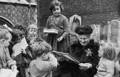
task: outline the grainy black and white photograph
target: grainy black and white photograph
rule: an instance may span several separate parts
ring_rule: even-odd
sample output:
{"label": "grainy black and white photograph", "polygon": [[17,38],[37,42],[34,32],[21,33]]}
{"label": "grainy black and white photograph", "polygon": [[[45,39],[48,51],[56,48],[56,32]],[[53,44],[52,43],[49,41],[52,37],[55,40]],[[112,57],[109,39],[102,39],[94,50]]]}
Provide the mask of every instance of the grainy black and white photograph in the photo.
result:
{"label": "grainy black and white photograph", "polygon": [[0,0],[0,77],[120,77],[120,0]]}

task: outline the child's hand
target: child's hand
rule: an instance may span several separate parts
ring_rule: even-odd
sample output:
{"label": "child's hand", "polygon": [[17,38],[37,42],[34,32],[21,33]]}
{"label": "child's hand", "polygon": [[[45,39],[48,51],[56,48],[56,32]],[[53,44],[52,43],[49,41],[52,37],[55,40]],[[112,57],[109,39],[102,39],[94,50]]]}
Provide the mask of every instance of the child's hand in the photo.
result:
{"label": "child's hand", "polygon": [[16,65],[12,65],[11,68],[13,71],[17,70],[17,66]]}

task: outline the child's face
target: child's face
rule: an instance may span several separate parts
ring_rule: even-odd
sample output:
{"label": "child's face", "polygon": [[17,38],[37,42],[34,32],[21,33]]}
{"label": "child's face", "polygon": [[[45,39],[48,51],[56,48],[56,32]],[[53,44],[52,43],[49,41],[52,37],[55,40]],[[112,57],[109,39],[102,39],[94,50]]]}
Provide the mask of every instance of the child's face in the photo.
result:
{"label": "child's face", "polygon": [[100,46],[100,50],[98,52],[99,57],[102,57],[103,56],[103,52],[102,48],[104,47]]}
{"label": "child's face", "polygon": [[30,28],[28,32],[30,34],[37,34],[37,29],[35,28]]}
{"label": "child's face", "polygon": [[36,28],[33,28],[29,29],[28,34],[28,36],[31,40],[31,38],[35,38],[37,35],[37,29]]}
{"label": "child's face", "polygon": [[55,9],[53,11],[53,15],[55,16],[59,16],[60,12],[61,14],[61,10],[60,6],[55,6]]}
{"label": "child's face", "polygon": [[1,39],[1,43],[5,46],[8,47],[9,46],[9,42],[11,41],[5,39]]}

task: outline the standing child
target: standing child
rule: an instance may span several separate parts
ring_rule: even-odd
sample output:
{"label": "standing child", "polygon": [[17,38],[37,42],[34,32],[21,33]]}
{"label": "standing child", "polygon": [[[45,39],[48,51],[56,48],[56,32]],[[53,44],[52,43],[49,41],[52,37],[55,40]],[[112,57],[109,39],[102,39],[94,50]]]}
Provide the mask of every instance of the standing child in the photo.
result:
{"label": "standing child", "polygon": [[114,47],[113,46],[105,45],[105,47],[101,47],[103,48],[99,51],[102,51],[98,53],[101,54],[99,56],[101,57],[98,65],[97,72],[97,74],[93,77],[113,77],[114,73],[114,65],[115,61],[116,51]]}
{"label": "standing child", "polygon": [[[49,33],[47,37],[47,41],[50,45],[51,43],[51,45],[54,51],[55,50],[60,51],[64,51],[67,43],[67,36],[66,36],[69,30],[68,24],[68,20],[67,17],[62,14],[63,8],[63,6],[61,2],[57,0],[53,0],[50,5],[50,11],[51,11],[53,15],[49,16],[46,23],[46,28],[49,29],[54,29],[58,31],[58,34],[50,33]],[[65,39],[66,37],[66,41]]]}
{"label": "standing child", "polygon": [[52,75],[51,71],[56,67],[57,67],[57,63],[58,65],[57,60],[54,55],[50,52],[49,51],[51,50],[51,46],[45,42],[43,41],[41,42],[36,42],[32,45],[32,49],[36,54],[36,60],[35,58],[32,62],[31,60],[29,71],[30,71],[30,77],[51,77],[51,73]]}

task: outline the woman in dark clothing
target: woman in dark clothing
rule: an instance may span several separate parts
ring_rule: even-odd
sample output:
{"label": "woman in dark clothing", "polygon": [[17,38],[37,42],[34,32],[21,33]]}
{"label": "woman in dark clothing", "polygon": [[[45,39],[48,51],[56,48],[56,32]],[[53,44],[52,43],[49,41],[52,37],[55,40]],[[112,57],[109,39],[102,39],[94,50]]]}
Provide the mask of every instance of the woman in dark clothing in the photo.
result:
{"label": "woman in dark clothing", "polygon": [[[96,67],[99,61],[98,52],[99,48],[99,44],[96,42],[93,41],[95,40],[90,39],[90,35],[92,32],[92,28],[88,26],[82,26],[84,27],[80,27],[76,28],[75,32],[79,35],[77,37],[80,39],[73,42],[72,40],[72,36],[70,36],[71,41],[70,39],[70,41],[71,43],[69,47],[71,48],[68,48],[72,50],[68,50],[69,53],[78,60],[79,60],[80,63],[78,64],[71,61],[64,61],[60,62],[61,68],[60,66],[59,70],[62,71],[57,77],[66,77],[67,74],[67,77],[93,77],[94,75],[94,73],[95,75],[97,71]],[[74,38],[73,40],[75,40]]]}

